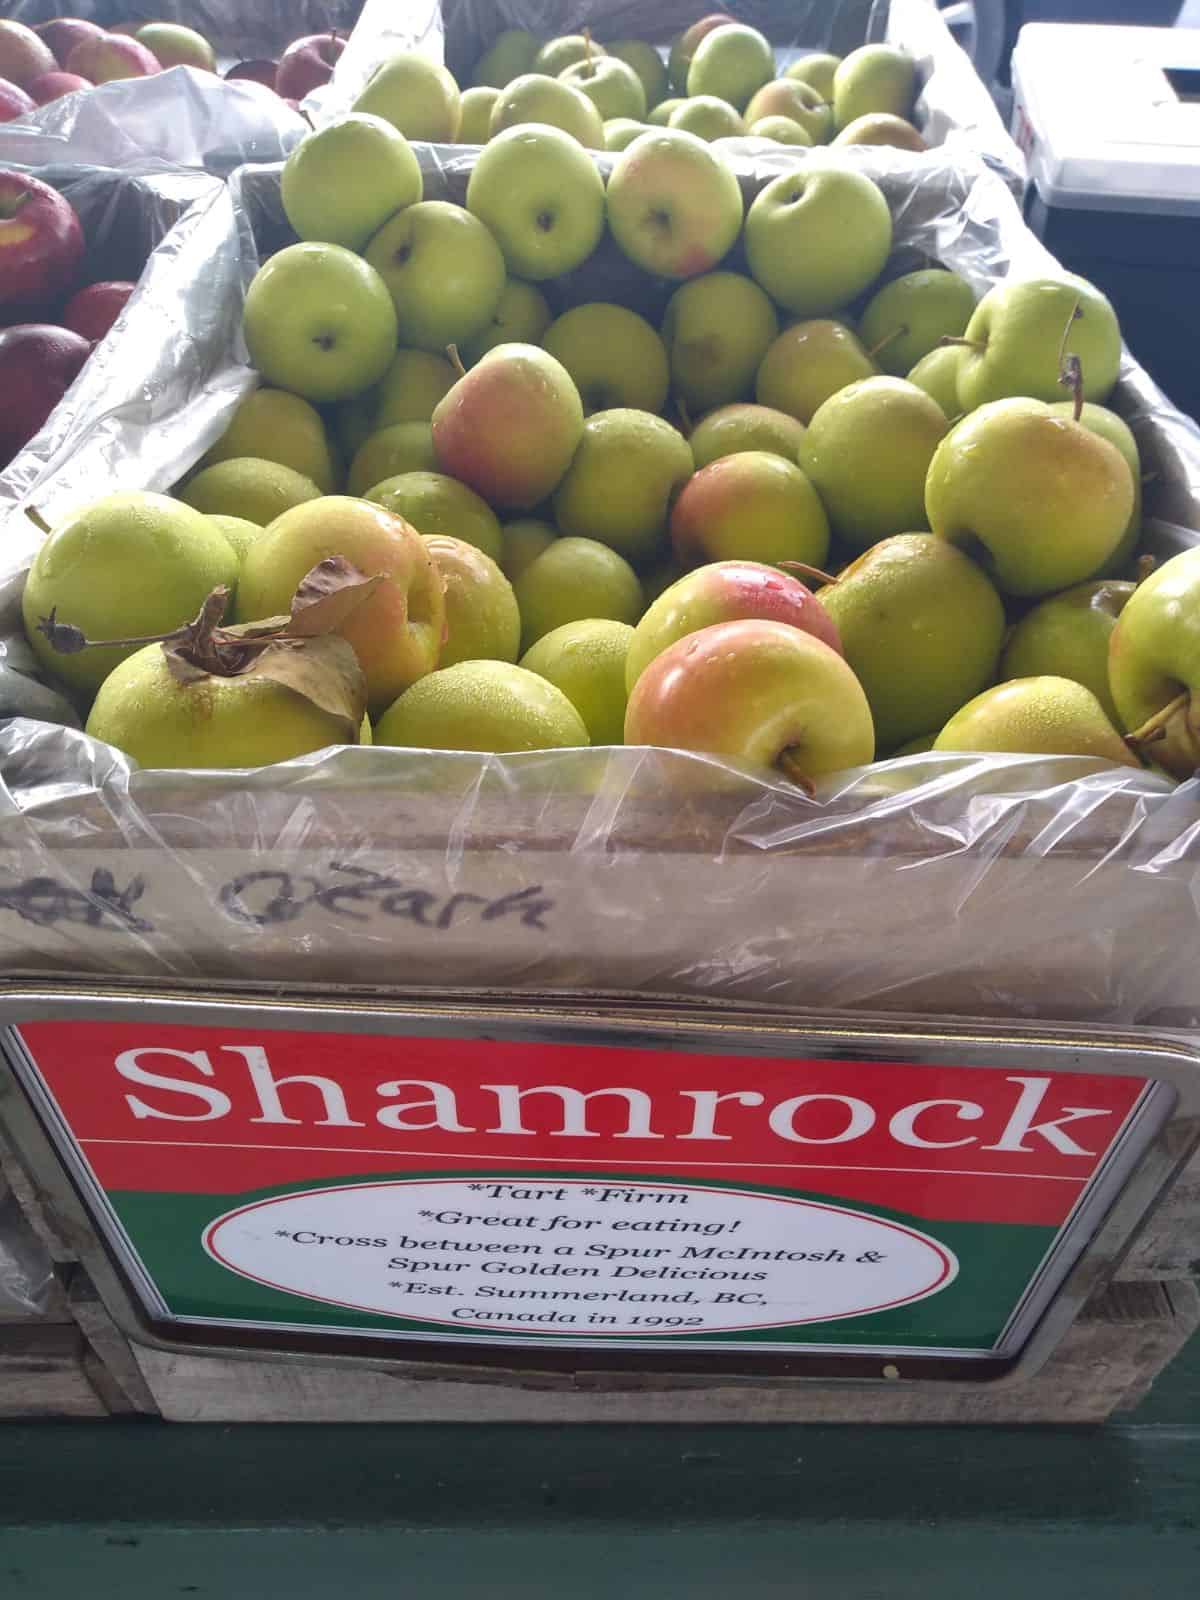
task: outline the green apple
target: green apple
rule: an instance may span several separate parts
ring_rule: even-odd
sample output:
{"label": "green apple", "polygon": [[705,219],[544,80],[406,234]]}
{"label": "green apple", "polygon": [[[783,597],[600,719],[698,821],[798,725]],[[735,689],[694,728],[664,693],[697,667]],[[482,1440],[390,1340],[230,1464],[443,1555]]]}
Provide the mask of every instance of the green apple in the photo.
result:
{"label": "green apple", "polygon": [[729,14],[717,12],[706,15],[681,32],[671,43],[668,62],[668,73],[671,84],[680,95],[686,94],[688,73],[696,48],[703,37],[718,27],[736,23],[737,19]]}
{"label": "green apple", "polygon": [[503,343],[540,344],[553,318],[545,296],[533,285],[518,279],[509,279],[490,321],[481,332],[460,347],[461,359],[472,366],[488,351]]}
{"label": "green apple", "polygon": [[1034,597],[1065,589],[1096,573],[1115,552],[1128,526],[1133,506],[1133,488],[1128,465],[1114,446],[1079,423],[1053,414],[1047,406],[1035,400],[1011,399],[984,404],[953,427],[933,454],[926,485],[926,511],[933,531],[966,549],[978,559],[1004,593]]}
{"label": "green apple", "polygon": [[743,203],[741,188],[730,166],[703,141],[678,129],[648,130],[617,156],[607,189],[608,224],[619,248],[632,261],[654,276],[683,279],[713,270],[734,244],[742,227]]}
{"label": "green apple", "polygon": [[557,539],[513,581],[522,621],[522,651],[527,651],[537,640],[567,623],[589,619],[608,619],[634,625],[644,609],[644,597],[638,578],[627,561],[609,546],[587,538],[565,537]]}
{"label": "green apple", "polygon": [[799,147],[811,147],[813,142],[803,127],[789,118],[781,116],[766,116],[749,125],[748,132],[751,137],[768,139],[772,142]]}
{"label": "green apple", "polygon": [[152,54],[165,70],[175,66],[185,66],[216,73],[217,63],[215,54],[207,39],[191,28],[164,22],[153,22],[138,28],[133,37]]}
{"label": "green apple", "polygon": [[576,88],[591,100],[603,119],[623,117],[639,120],[645,116],[647,109],[645,92],[638,74],[625,62],[609,55],[600,55],[574,63],[558,75],[559,80]]}
{"label": "green apple", "polygon": [[958,399],[958,370],[963,349],[957,346],[944,346],[921,358],[907,375],[907,381],[920,388],[939,404],[947,418],[953,420],[962,414]]}
{"label": "green apple", "polygon": [[845,656],[864,687],[872,711],[879,748],[889,751],[931,728],[940,728],[958,709],[993,681],[1007,623],[1001,598],[978,566],[950,544],[929,534],[903,534],[875,544],[840,573],[836,582],[821,589],[817,598],[837,626]]}
{"label": "green apple", "polygon": [[774,77],[774,53],[768,40],[754,28],[734,23],[715,29],[705,35],[695,47],[688,70],[686,89],[689,96],[714,95],[727,101],[739,110],[743,110],[755,92]]}
{"label": "green apple", "polygon": [[490,128],[492,137],[504,130],[527,124],[545,125],[560,129],[586,148],[604,149],[603,118],[590,99],[570,84],[534,73],[515,79],[502,90],[493,110]]}
{"label": "green apple", "polygon": [[686,636],[659,655],[640,676],[630,697],[625,724],[625,743],[700,751],[757,767],[776,769],[807,789],[815,778],[872,762],[875,744],[868,701],[851,669],[836,651],[801,629],[770,620],[746,619],[717,624]]}
{"label": "green apple", "polygon": [[493,507],[526,511],[542,503],[557,487],[572,461],[583,433],[583,411],[579,393],[565,368],[545,351],[532,345],[513,343],[496,346],[456,383],[434,411],[432,422],[435,451],[443,471],[467,484]]}
{"label": "green apple", "polygon": [[614,153],[624,149],[646,130],[646,124],[629,118],[619,117],[606,120],[604,126],[605,149]]}
{"label": "green apple", "polygon": [[397,352],[379,384],[375,393],[370,421],[360,443],[376,431],[400,422],[430,422],[437,405],[456,383],[459,374],[444,356],[421,350],[403,349]]}
{"label": "green apple", "polygon": [[607,50],[588,35],[578,33],[550,39],[540,46],[529,69],[531,73],[557,78],[561,73],[574,63],[605,55]]}
{"label": "green apple", "polygon": [[840,130],[860,116],[875,113],[887,113],[907,119],[912,109],[917,90],[915,61],[904,51],[885,44],[869,44],[850,52],[838,65],[833,76],[833,103],[836,126]]}
{"label": "green apple", "polygon": [[629,559],[641,561],[652,557],[664,540],[672,498],[693,473],[693,457],[684,436],[663,419],[632,408],[617,408],[594,413],[585,423],[580,445],[554,496],[555,522],[563,534],[603,542]]}
{"label": "green apple", "polygon": [[666,127],[669,123],[670,117],[685,101],[680,98],[669,98],[662,101],[648,112],[646,122],[653,126]]}
{"label": "green apple", "polygon": [[431,428],[427,422],[411,421],[392,424],[370,435],[355,454],[348,476],[347,491],[352,496],[362,496],[375,485],[399,475],[415,472],[432,472],[436,470]]}
{"label": "green apple", "polygon": [[[1102,406],[1087,402],[1082,407],[1079,420],[1088,430],[1106,439],[1119,451],[1129,467],[1134,488],[1134,505],[1129,524],[1120,544],[1097,577],[1115,575],[1124,571],[1132,559],[1141,534],[1142,516],[1142,470],[1137,443],[1130,428],[1117,414]],[[1074,419],[1074,401],[1052,402],[1050,409],[1053,415]]]}
{"label": "green apple", "polygon": [[1154,764],[1181,781],[1192,777],[1200,765],[1200,709],[1195,692],[1200,683],[1200,549],[1193,548],[1166,561],[1137,587],[1123,609],[1110,639],[1108,670],[1112,696],[1124,727]]}
{"label": "green apple", "polygon": [[498,133],[479,155],[467,183],[466,202],[468,209],[485,223],[499,243],[510,273],[539,282],[574,270],[592,254],[604,231],[605,207],[604,183],[598,170],[575,138],[555,127],[521,126]]}
{"label": "green apple", "polygon": [[944,338],[962,336],[975,308],[975,293],[969,284],[955,273],[938,269],[926,269],[907,274],[884,286],[870,299],[859,320],[860,337],[884,372],[901,377],[927,355],[937,350]]}
{"label": "green apple", "polygon": [[492,319],[506,284],[505,258],[488,228],[469,210],[444,201],[422,201],[396,214],[375,235],[366,249],[366,259],[384,281],[395,305],[399,339],[403,345],[436,352],[478,335]]}
{"label": "green apple", "polygon": [[610,56],[624,62],[634,70],[642,85],[647,107],[654,107],[667,96],[670,87],[666,65],[654,46],[641,39],[627,39],[609,43],[606,48]]}
{"label": "green apple", "polygon": [[695,473],[679,494],[671,514],[670,533],[676,556],[684,566],[723,560],[747,560],[773,565],[789,560],[820,568],[828,553],[830,533],[826,514],[815,488],[796,464],[766,451],[749,451],[721,458]]}
{"label": "green apple", "polygon": [[586,619],[566,624],[542,636],[521,659],[521,667],[546,679],[563,693],[579,713],[593,746],[622,744],[627,698],[625,686],[626,657],[634,630],[626,623],[604,619]]}
{"label": "green apple", "polygon": [[989,291],[979,303],[965,331],[959,375],[959,408],[969,412],[990,401],[1019,395],[1048,402],[1069,398],[1070,382],[1063,379],[1066,358],[1073,355],[1080,362],[1083,399],[1103,403],[1116,384],[1121,356],[1121,335],[1114,309],[1102,293],[1082,278],[1065,275],[1003,282]]}
{"label": "green apple", "polygon": [[828,143],[833,133],[832,109],[815,88],[786,76],[771,81],[758,90],[747,105],[745,114],[748,124],[770,116],[783,116],[801,126],[813,145]]}
{"label": "green apple", "polygon": [[502,542],[500,524],[488,505],[470,489],[455,479],[434,471],[413,471],[388,478],[374,485],[361,497],[401,518],[424,536],[442,535],[456,538],[480,550],[495,562],[499,558]]}
{"label": "green apple", "polygon": [[42,666],[73,689],[91,695],[118,664],[130,657],[137,646],[109,646],[66,655],[55,651],[36,624],[54,612],[58,621],[79,627],[89,639],[142,638],[166,633],[194,619],[211,591],[224,584],[232,589],[238,582],[238,556],[210,519],[186,504],[157,493],[115,493],[87,504],[56,525],[37,552],[23,590],[22,611],[30,646]]}
{"label": "green apple", "polygon": [[757,373],[755,392],[759,405],[781,411],[807,424],[821,404],[849,384],[876,375],[878,370],[850,327],[836,320],[818,319],[793,324],[780,333],[766,353]]}
{"label": "green apple", "polygon": [[1012,680],[987,690],[963,706],[945,725],[934,742],[934,751],[1080,756],[1136,768],[1140,765],[1109,720],[1096,696],[1081,684],[1058,676],[1039,676]]}
{"label": "green apple", "polygon": [[575,307],[556,319],[543,336],[543,347],[566,368],[578,388],[586,414],[624,406],[651,413],[660,412],[666,403],[670,381],[667,351],[657,333],[644,318],[620,305],[593,303]]}
{"label": "green apple", "polygon": [[504,29],[476,64],[472,76],[472,85],[502,88],[515,77],[531,71],[540,46],[536,36],[522,28]]}
{"label": "green apple", "polygon": [[832,103],[834,76],[842,58],[836,55],[818,52],[805,55],[785,68],[784,76],[809,85],[815,89],[826,103]]}
{"label": "green apple", "polygon": [[240,565],[262,530],[260,526],[240,517],[219,514],[208,516],[210,520],[226,539],[234,551]]}
{"label": "green apple", "polygon": [[310,479],[322,494],[335,492],[339,474],[324,423],[316,409],[300,397],[280,390],[263,387],[250,394],[238,407],[224,433],[205,454],[200,465],[205,466],[232,459],[250,457],[280,462]]}
{"label": "green apple", "polygon": [[1114,724],[1120,718],[1110,690],[1108,669],[1109,645],[1117,621],[1136,586],[1132,582],[1092,581],[1053,595],[1033,607],[1012,629],[1001,660],[999,676],[1003,679],[1024,678],[1049,675],[1073,679],[1093,692]]}
{"label": "green apple", "polygon": [[345,399],[377,383],[392,362],[397,346],[397,317],[388,289],[374,268],[343,246],[308,241],[281,249],[258,270],[247,292],[244,310],[244,334],[253,364],[268,383],[317,403]]}
{"label": "green apple", "polygon": [[743,136],[747,131],[745,121],[728,102],[712,95],[698,95],[687,98],[674,110],[668,120],[668,127],[687,132],[709,143],[721,138]]}
{"label": "green apple", "polygon": [[499,87],[475,86],[462,93],[460,124],[457,142],[464,145],[485,145],[489,140],[492,114],[500,93]]}
{"label": "green apple", "polygon": [[374,742],[379,745],[489,753],[512,753],[547,749],[587,747],[589,741],[583,722],[567,697],[543,678],[509,662],[471,660],[432,673],[413,686],[393,703],[374,727]]}
{"label": "green apple", "polygon": [[494,561],[474,544],[455,537],[436,535],[426,537],[426,544],[443,579],[447,630],[438,661],[439,670],[465,661],[485,659],[516,662],[520,640],[521,620],[511,583]]}
{"label": "green apple", "polygon": [[176,491],[179,499],[206,515],[235,515],[263,527],[294,506],[319,498],[320,490],[311,479],[277,462],[253,458],[231,458],[202,469]]}
{"label": "green apple", "polygon": [[802,318],[821,317],[851,302],[879,276],[891,250],[892,224],[888,205],[877,185],[863,173],[826,164],[829,158],[823,156],[773,180],[755,198],[745,219],[745,250],[751,273],[773,299]]}
{"label": "green apple", "polygon": [[511,582],[515,583],[520,576],[558,537],[558,531],[550,524],[535,518],[523,518],[502,524],[502,547],[499,565]]}
{"label": "green apple", "polygon": [[889,147],[918,152],[926,151],[929,147],[916,126],[905,119],[884,113],[872,113],[855,119],[844,127],[831,142],[835,149],[848,146]]}
{"label": "green apple", "polygon": [[460,92],[457,83],[449,71],[439,63],[417,53],[401,53],[378,65],[351,110],[371,113],[383,117],[409,139],[434,143],[453,143],[458,137],[461,114]]}
{"label": "green apple", "polygon": [[690,279],[674,292],[665,312],[662,330],[670,365],[672,391],[695,413],[722,405],[751,394],[759,366],[779,332],[778,318],[769,298],[753,281],[735,272],[717,272]]}
{"label": "green apple", "polygon": [[849,385],[823,403],[810,422],[799,461],[822,498],[834,533],[852,548],[863,549],[894,534],[925,528],[925,485],[931,459],[947,431],[947,420],[938,405],[921,390],[900,378],[879,376]]}
{"label": "green apple", "polygon": [[300,239],[331,242],[361,253],[370,238],[394,213],[422,200],[423,181],[417,158],[404,135],[381,117],[353,112],[331,122],[305,138],[288,156],[281,177],[281,199],[287,219]]}
{"label": "green apple", "polygon": [[722,457],[753,450],[773,453],[797,464],[806,431],[803,424],[785,413],[760,405],[744,403],[728,405],[709,412],[694,428],[689,439],[697,471]]}

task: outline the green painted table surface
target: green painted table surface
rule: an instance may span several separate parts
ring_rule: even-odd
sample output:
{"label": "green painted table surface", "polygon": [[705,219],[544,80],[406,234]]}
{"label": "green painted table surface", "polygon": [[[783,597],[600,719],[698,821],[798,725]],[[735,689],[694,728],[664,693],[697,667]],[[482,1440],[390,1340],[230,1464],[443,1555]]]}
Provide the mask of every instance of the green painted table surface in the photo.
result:
{"label": "green painted table surface", "polygon": [[1200,1341],[1194,1341],[1131,1420],[1103,1429],[480,1427],[172,1427],[147,1422],[0,1427],[0,1594],[7,1600],[92,1596],[147,1600],[186,1595],[254,1600],[334,1595],[350,1600],[414,1600],[559,1596],[567,1600],[700,1600],[707,1596],[787,1597],[791,1600],[1007,1600],[1083,1594],[1090,1600],[1135,1600],[1200,1594]]}

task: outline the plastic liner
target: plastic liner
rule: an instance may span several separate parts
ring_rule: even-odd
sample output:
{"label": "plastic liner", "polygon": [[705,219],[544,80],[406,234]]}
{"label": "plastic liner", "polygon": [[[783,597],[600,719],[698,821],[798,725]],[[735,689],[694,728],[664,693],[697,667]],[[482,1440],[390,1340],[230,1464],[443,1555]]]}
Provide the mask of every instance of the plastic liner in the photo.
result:
{"label": "plastic liner", "polygon": [[43,1318],[50,1308],[55,1282],[52,1264],[48,1253],[27,1222],[14,1197],[0,1176],[0,1329],[6,1321]]}
{"label": "plastic liner", "polygon": [[[1067,758],[917,756],[840,776],[810,800],[788,784],[693,754],[622,748],[503,757],[348,748],[249,773],[146,772],[74,729],[21,716],[0,727],[0,961],[5,971],[119,975],[173,982],[379,985],[395,991],[495,987],[533,994],[641,991],[822,1008],[1200,1026],[1200,787]],[[245,168],[231,187],[247,228],[240,234],[219,207],[191,214],[155,287],[161,337],[125,407],[80,414],[73,427],[104,470],[160,488],[195,462],[249,383],[236,327],[251,235],[263,254],[287,240],[275,168]],[[996,176],[928,158],[918,177],[900,152],[866,151],[852,158],[879,179],[895,215],[898,270],[935,255],[983,289],[1003,275],[1039,273],[1051,263]],[[1160,545],[1200,539],[1200,438],[1128,357],[1115,403],[1138,428],[1148,473],[1147,506]],[[577,275],[552,287],[560,302],[603,295],[650,307],[659,289],[605,248]],[[16,600],[33,541],[19,513],[6,522],[0,636],[17,634]],[[474,155],[464,149],[420,147],[430,196],[461,197]],[[49,506],[100,480],[65,449],[43,464],[38,492]],[[796,162],[789,152],[751,153],[730,147],[747,194]]]}

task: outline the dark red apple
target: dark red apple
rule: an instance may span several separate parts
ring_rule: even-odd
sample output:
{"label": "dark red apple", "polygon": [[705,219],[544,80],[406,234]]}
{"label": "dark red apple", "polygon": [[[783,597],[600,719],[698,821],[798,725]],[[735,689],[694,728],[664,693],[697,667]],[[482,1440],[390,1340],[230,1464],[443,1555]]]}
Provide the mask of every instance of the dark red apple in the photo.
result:
{"label": "dark red apple", "polygon": [[274,86],[281,97],[299,101],[315,89],[328,82],[335,66],[345,48],[345,40],[335,33],[329,33],[302,37],[291,44],[281,57]]}
{"label": "dark red apple", "polygon": [[279,65],[278,61],[262,58],[257,58],[240,62],[225,73],[225,78],[230,81],[246,80],[256,82],[274,91],[276,84],[276,79]]}
{"label": "dark red apple", "polygon": [[91,342],[67,329],[47,324],[21,324],[0,331],[0,463],[7,464],[42,427],[81,369],[91,351]]}
{"label": "dark red apple", "polygon": [[10,121],[36,110],[36,103],[26,91],[5,79],[0,78],[0,123]]}
{"label": "dark red apple", "polygon": [[55,189],[35,178],[13,171],[0,171],[0,307],[42,308],[72,289],[84,249],[83,231],[72,207]]}
{"label": "dark red apple", "polygon": [[44,75],[33,82],[29,90],[30,95],[40,107],[66,95],[93,87],[89,81],[75,74],[63,71],[55,71]]}
{"label": "dark red apple", "polygon": [[38,26],[35,30],[52,52],[60,65],[64,65],[72,49],[85,38],[98,36],[105,31],[94,22],[73,18],[56,18]]}
{"label": "dark red apple", "polygon": [[136,287],[135,283],[124,281],[107,281],[94,284],[77,292],[68,302],[62,313],[61,320],[63,326],[90,341],[97,342],[105,337]]}

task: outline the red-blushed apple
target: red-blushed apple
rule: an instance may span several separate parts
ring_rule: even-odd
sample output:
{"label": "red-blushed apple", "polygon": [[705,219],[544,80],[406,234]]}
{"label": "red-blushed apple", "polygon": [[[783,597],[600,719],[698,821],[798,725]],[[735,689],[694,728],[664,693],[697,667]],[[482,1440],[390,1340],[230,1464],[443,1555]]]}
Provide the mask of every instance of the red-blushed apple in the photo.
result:
{"label": "red-blushed apple", "polygon": [[71,205],[55,189],[37,179],[14,171],[0,171],[0,314],[7,308],[37,309],[46,306],[70,290],[74,282],[84,250],[83,230]]}
{"label": "red-blushed apple", "polygon": [[227,81],[250,81],[258,83],[275,91],[279,64],[277,60],[265,58],[255,58],[237,63],[224,74]]}
{"label": "red-blushed apple", "polygon": [[157,74],[163,69],[156,57],[133,37],[108,32],[97,38],[86,38],[71,51],[64,68],[96,84]]}
{"label": "red-blushed apple", "polygon": [[0,331],[0,466],[6,465],[39,431],[68,389],[91,352],[90,342],[69,330],[48,324],[19,324]]}
{"label": "red-blushed apple", "polygon": [[38,26],[35,30],[51,51],[60,66],[64,64],[75,46],[87,38],[102,36],[105,30],[96,23],[82,19],[68,17],[53,19]]}
{"label": "red-blushed apple", "polygon": [[738,19],[726,13],[716,12],[702,17],[681,32],[672,42],[669,54],[668,71],[670,81],[679,94],[687,94],[687,77],[692,58],[701,40],[710,32],[721,26],[736,23]]}
{"label": "red-blushed apple", "polygon": [[77,292],[67,303],[61,315],[62,325],[92,342],[97,342],[104,338],[117,319],[136,286],[133,282],[124,281],[108,281],[94,284]]}
{"label": "red-blushed apple", "polygon": [[657,276],[683,280],[713,270],[733,246],[742,226],[743,198],[737,178],[720,154],[696,135],[674,128],[651,129],[636,139],[618,155],[607,188],[608,225],[620,249],[632,262]]}
{"label": "red-blushed apple", "polygon": [[875,749],[873,722],[865,693],[846,661],[825,643],[798,628],[772,620],[744,619],[713,625],[683,637],[650,662],[634,686],[626,712],[625,744],[659,746],[709,753],[758,767],[774,768],[807,790],[815,778],[872,762]]}
{"label": "red-blushed apple", "polygon": [[2,20],[0,24],[0,77],[25,89],[35,79],[55,69],[56,61],[50,47],[32,29],[18,22]]}
{"label": "red-blushed apple", "polygon": [[87,80],[75,74],[63,71],[55,71],[46,74],[34,81],[30,86],[29,93],[31,97],[39,106],[48,104],[69,94],[89,89],[94,86]]}
{"label": "red-blushed apple", "polygon": [[345,48],[345,40],[333,33],[306,36],[296,40],[285,50],[279,62],[274,86],[282,98],[301,100],[312,91],[328,82]]}
{"label": "red-blushed apple", "polygon": [[36,110],[37,102],[23,89],[0,77],[0,123],[11,121]]}
{"label": "red-blushed apple", "polygon": [[753,561],[714,562],[688,573],[664,590],[651,604],[638,622],[625,659],[626,687],[630,691],[650,662],[681,638],[707,627],[730,621],[750,619],[771,620],[803,629],[842,655],[839,631],[828,613],[804,584],[775,568]]}
{"label": "red-blushed apple", "polygon": [[672,509],[669,531],[677,559],[686,567],[719,560],[746,560],[774,564],[791,561],[821,568],[828,553],[830,533],[827,515],[814,486],[798,465],[767,451],[747,451],[717,459],[699,471],[685,484]]}

